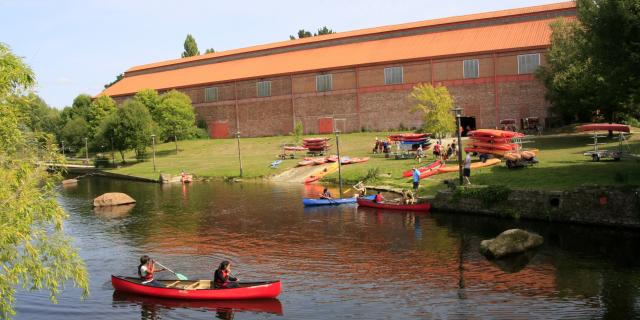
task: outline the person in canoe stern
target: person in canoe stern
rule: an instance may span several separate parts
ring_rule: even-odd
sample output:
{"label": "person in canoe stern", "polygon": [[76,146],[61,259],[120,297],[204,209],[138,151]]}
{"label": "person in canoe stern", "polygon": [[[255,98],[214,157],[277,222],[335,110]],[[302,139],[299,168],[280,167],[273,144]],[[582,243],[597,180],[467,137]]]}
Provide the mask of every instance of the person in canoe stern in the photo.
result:
{"label": "person in canoe stern", "polygon": [[384,199],[384,198],[381,193],[381,191],[378,191],[375,197],[374,198],[374,202],[377,203],[382,203]]}
{"label": "person in canoe stern", "polygon": [[214,272],[214,288],[218,289],[233,288],[237,288],[239,279],[235,277],[231,276],[231,262],[224,260],[226,261],[222,261],[218,268]]}
{"label": "person in canoe stern", "polygon": [[320,194],[320,199],[332,199],[332,196],[330,192],[329,192],[327,188],[324,188],[324,189],[321,195]]}
{"label": "person in canoe stern", "polygon": [[163,271],[167,270],[163,268],[155,270],[155,264],[154,260],[147,255],[143,255],[140,259],[140,264],[138,267],[138,274],[142,282],[140,283],[147,285],[158,287],[165,287],[154,279],[154,273]]}

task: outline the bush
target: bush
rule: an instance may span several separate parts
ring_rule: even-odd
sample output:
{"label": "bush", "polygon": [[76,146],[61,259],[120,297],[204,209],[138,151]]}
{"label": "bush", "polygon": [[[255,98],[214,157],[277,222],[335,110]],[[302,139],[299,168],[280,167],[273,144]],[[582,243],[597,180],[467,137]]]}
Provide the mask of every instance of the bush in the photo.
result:
{"label": "bush", "polygon": [[458,201],[462,198],[470,198],[477,199],[482,201],[484,205],[488,207],[499,203],[503,201],[507,200],[512,190],[507,187],[503,186],[488,186],[479,188],[477,187],[458,187],[455,192],[453,196],[453,201]]}
{"label": "bush", "polygon": [[366,181],[374,181],[378,179],[380,174],[380,170],[379,167],[375,167],[373,168],[369,168],[367,174],[364,178],[363,180]]}
{"label": "bush", "polygon": [[196,139],[209,139],[209,134],[206,128],[202,128],[198,127],[199,128],[195,128],[192,133],[192,137]]}
{"label": "bush", "polygon": [[94,167],[97,168],[102,168],[109,167],[111,166],[109,158],[108,158],[104,156],[99,156],[94,159]]}

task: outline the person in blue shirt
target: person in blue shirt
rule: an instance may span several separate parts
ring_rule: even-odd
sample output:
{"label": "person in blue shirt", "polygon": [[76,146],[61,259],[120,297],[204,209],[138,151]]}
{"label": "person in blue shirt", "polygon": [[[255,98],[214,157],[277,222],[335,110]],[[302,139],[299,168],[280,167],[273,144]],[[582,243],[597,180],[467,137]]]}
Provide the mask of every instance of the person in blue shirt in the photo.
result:
{"label": "person in blue shirt", "polygon": [[420,171],[415,167],[414,166],[412,170],[413,182],[413,189],[417,191],[419,186],[420,180]]}

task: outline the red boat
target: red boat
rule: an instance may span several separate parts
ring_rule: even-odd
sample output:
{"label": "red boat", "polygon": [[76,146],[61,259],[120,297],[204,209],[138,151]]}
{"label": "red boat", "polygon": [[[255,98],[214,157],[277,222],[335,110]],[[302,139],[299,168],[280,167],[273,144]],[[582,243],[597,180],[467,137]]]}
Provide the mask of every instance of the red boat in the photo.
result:
{"label": "red boat", "polygon": [[426,212],[430,210],[431,204],[427,202],[423,203],[415,204],[403,204],[381,203],[377,203],[366,199],[358,198],[357,202],[359,206],[376,208],[383,209],[399,210],[408,211],[422,211]]}
{"label": "red boat", "polygon": [[631,128],[627,125],[621,124],[598,123],[592,123],[594,124],[587,124],[579,126],[578,129],[581,131],[610,131],[625,132],[629,133]]}
{"label": "red boat", "polygon": [[[440,165],[441,161],[439,160],[437,160],[432,163],[426,166],[425,166],[418,168],[418,171],[421,173],[431,169]],[[412,169],[403,172],[403,177],[411,177],[413,174]]]}
{"label": "red boat", "polygon": [[192,300],[230,300],[261,299],[276,298],[281,292],[281,282],[277,281],[240,283],[239,288],[221,289],[211,289],[211,280],[189,280],[185,281],[177,280],[156,280],[166,287],[155,287],[141,284],[141,280],[138,278],[112,275],[111,279],[114,289],[118,291],[161,298]]}
{"label": "red boat", "polygon": [[505,138],[522,137],[525,135],[524,134],[516,132],[510,131],[491,129],[479,129],[471,131],[470,131],[466,134],[471,137],[488,137]]}
{"label": "red boat", "polygon": [[437,167],[434,167],[429,170],[420,173],[420,179],[424,179],[431,176],[441,173],[442,172],[438,169],[445,167],[445,165],[444,163],[440,163]]}

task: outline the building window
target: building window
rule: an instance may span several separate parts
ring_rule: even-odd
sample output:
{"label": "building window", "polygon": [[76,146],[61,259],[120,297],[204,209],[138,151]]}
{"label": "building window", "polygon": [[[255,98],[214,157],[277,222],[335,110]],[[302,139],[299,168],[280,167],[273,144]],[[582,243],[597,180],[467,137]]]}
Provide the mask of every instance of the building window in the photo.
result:
{"label": "building window", "polygon": [[210,102],[217,101],[218,99],[218,88],[216,87],[207,87],[209,88],[205,88],[204,95],[204,101],[206,102]]}
{"label": "building window", "polygon": [[388,68],[384,68],[384,76],[385,84],[399,84],[403,83],[403,67],[392,67]]}
{"label": "building window", "polygon": [[271,96],[271,81],[260,81],[256,83],[257,89],[257,96],[260,97],[267,97]]}
{"label": "building window", "polygon": [[318,92],[331,91],[332,89],[332,75],[330,74],[322,74],[316,76],[316,89]]}
{"label": "building window", "polygon": [[519,55],[517,56],[518,62],[518,74],[529,74],[534,72],[540,64],[540,53],[532,54]]}
{"label": "building window", "polygon": [[468,60],[464,60],[463,63],[463,75],[465,79],[470,78],[478,78],[479,76],[479,60],[477,59],[472,59]]}

